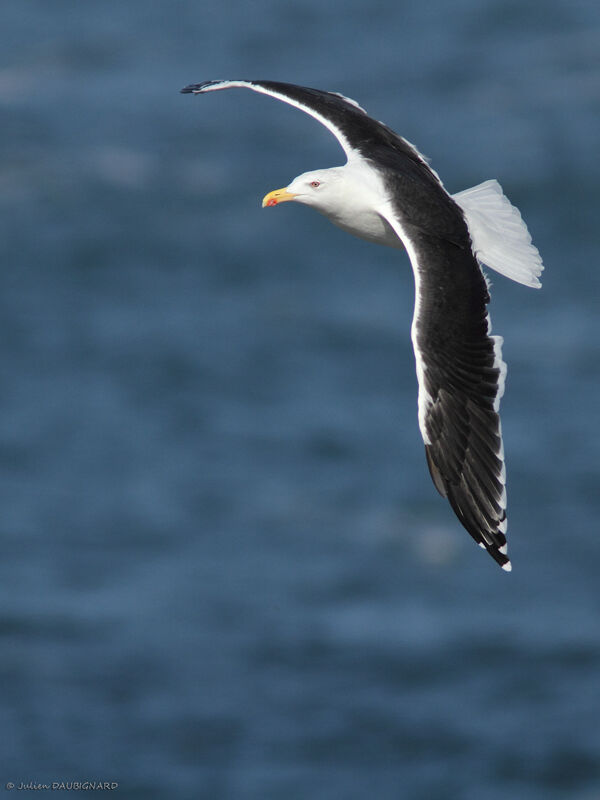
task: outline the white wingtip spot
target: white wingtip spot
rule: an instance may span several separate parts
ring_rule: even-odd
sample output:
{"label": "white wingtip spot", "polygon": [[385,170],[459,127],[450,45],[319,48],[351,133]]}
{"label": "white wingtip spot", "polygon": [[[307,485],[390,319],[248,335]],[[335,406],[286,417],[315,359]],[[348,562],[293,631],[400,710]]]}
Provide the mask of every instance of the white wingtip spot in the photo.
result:
{"label": "white wingtip spot", "polygon": [[510,561],[507,561],[503,566],[502,564],[502,569],[507,572],[511,572],[512,570],[512,566]]}
{"label": "white wingtip spot", "polygon": [[502,462],[501,470],[499,475],[497,476],[500,482],[504,487],[506,484],[506,467],[504,462]]}
{"label": "white wingtip spot", "polygon": [[507,505],[507,495],[506,488],[505,484],[502,484],[502,488],[501,495],[499,501],[500,505],[502,509],[506,509]]}

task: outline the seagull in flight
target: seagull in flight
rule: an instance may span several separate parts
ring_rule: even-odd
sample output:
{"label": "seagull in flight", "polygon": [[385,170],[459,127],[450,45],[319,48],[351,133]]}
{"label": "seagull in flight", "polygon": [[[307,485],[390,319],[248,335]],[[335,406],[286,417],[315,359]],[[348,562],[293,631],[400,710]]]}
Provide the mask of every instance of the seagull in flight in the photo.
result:
{"label": "seagull in flight", "polygon": [[543,263],[517,208],[510,203],[495,179],[452,195],[445,189],[439,177],[413,145],[364,111],[355,101],[340,94],[286,83],[260,80],[214,80],[186,86],[181,92],[199,94],[239,87],[272,97],[311,115],[335,136],[348,159],[343,166],[309,171],[293,179],[287,187],[269,192],[263,200],[263,208],[291,201],[313,207],[341,229],[370,242],[407,250],[414,276],[415,304],[411,331],[418,383],[418,421],[430,473],[437,491],[446,498],[467,532],[506,571],[512,570],[507,551],[506,476],[499,407],[505,384],[506,366],[501,354],[502,338],[492,334],[487,305],[490,299],[488,282],[482,270],[482,264],[523,285],[539,289]]}

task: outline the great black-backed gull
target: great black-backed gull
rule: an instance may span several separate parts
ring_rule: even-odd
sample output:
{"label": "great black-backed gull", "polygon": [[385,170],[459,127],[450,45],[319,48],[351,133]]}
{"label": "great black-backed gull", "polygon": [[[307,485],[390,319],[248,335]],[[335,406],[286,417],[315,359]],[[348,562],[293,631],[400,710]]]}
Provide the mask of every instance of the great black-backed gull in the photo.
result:
{"label": "great black-backed gull", "polygon": [[310,114],[334,134],[347,156],[344,166],[307,172],[295,178],[287,187],[267,193],[262,206],[273,206],[289,200],[313,207],[342,229],[368,241],[407,250],[414,274],[416,299],[411,331],[418,382],[418,420],[431,476],[439,493],[448,499],[461,524],[504,570],[511,570],[506,541],[506,478],[499,406],[504,390],[506,367],[501,354],[502,337],[491,335],[488,285],[480,263],[526,286],[539,288],[542,262],[518,210],[507,199],[495,179],[450,196],[440,179],[413,145],[367,114],[355,101],[336,93],[271,81],[227,80],[187,85],[181,92],[195,94],[241,87],[273,97]]}

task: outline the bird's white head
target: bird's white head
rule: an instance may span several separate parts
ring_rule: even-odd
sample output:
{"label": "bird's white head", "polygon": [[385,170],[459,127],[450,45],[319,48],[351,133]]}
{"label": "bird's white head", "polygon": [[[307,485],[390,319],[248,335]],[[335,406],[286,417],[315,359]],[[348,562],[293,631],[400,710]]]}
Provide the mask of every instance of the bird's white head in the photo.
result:
{"label": "bird's white head", "polygon": [[276,205],[282,202],[294,201],[311,206],[324,213],[338,204],[342,190],[342,168],[335,168],[317,170],[304,173],[295,178],[287,187],[269,192],[264,198],[262,203],[263,207]]}
{"label": "bird's white head", "polygon": [[295,201],[309,206],[327,217],[333,224],[354,235],[367,240],[394,247],[401,246],[399,238],[378,212],[385,190],[376,172],[361,160],[356,160],[343,166],[307,172],[295,178],[286,188],[273,191],[266,195],[262,202],[263,207],[277,205],[282,202]]}

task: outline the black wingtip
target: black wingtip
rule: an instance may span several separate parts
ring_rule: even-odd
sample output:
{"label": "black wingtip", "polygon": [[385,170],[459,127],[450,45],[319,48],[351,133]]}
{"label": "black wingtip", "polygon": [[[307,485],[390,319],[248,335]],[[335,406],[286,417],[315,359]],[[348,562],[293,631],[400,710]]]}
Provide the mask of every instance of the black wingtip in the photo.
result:
{"label": "black wingtip", "polygon": [[512,572],[512,565],[510,560],[505,553],[500,552],[499,548],[492,546],[485,546],[485,543],[483,546],[488,553],[501,568],[505,572]]}
{"label": "black wingtip", "polygon": [[188,85],[179,91],[182,93],[200,93],[205,90],[209,87],[218,86],[219,84],[230,83],[220,80],[210,80]]}

